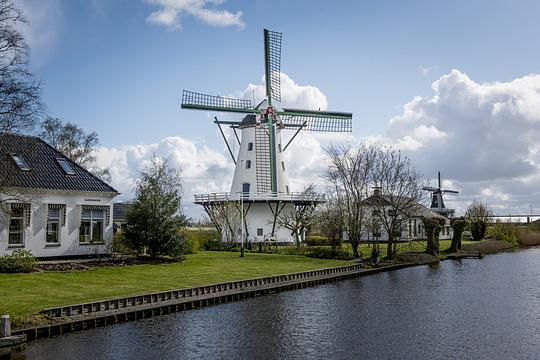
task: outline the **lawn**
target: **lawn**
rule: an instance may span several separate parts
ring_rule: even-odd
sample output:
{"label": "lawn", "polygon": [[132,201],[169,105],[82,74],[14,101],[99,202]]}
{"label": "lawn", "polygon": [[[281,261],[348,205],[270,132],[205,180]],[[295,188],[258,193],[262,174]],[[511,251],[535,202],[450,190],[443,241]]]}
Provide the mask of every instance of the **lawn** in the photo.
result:
{"label": "lawn", "polygon": [[136,265],[121,267],[105,267],[84,271],[62,272],[47,272],[27,274],[0,274],[0,314],[10,313],[15,327],[27,325],[27,319],[44,308],[138,294],[224,282],[232,280],[237,280],[303,271],[350,264],[349,262],[334,260],[322,260],[300,256],[247,253],[244,258],[240,258],[238,253],[224,252],[200,252],[189,256],[181,263]]}

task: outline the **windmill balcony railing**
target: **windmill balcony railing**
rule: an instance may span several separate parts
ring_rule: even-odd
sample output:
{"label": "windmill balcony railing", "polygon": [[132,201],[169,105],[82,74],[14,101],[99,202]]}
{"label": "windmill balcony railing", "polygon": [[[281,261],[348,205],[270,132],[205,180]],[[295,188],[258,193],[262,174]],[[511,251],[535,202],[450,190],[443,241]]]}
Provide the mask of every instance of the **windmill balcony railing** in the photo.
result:
{"label": "windmill balcony railing", "polygon": [[267,201],[279,200],[280,201],[303,202],[325,202],[325,195],[316,193],[261,193],[257,194],[249,193],[242,193],[240,192],[232,196],[228,193],[222,193],[194,194],[195,203],[210,203],[215,202],[238,201],[242,200],[246,202]]}

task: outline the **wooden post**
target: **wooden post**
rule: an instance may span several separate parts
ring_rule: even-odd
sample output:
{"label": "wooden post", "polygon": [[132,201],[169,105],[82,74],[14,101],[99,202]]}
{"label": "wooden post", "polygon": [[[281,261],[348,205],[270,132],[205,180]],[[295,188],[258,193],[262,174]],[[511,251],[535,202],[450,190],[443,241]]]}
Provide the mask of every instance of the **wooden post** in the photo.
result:
{"label": "wooden post", "polygon": [[11,335],[11,330],[10,319],[9,315],[3,315],[1,316],[0,317],[0,338],[4,338],[12,336]]}

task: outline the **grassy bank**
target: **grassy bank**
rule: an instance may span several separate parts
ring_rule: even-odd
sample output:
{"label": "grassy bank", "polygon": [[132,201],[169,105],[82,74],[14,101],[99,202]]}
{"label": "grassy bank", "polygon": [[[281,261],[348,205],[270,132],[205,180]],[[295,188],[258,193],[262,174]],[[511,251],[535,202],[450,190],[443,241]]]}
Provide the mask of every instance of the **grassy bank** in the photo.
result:
{"label": "grassy bank", "polygon": [[303,271],[350,264],[344,261],[315,259],[302,256],[288,256],[268,254],[248,254],[243,258],[239,258],[238,253],[222,252],[201,252],[188,256],[182,263],[136,265],[121,267],[109,267],[97,268],[86,271],[54,272],[47,272],[27,274],[0,274],[0,314],[9,313],[13,319],[14,327],[23,327],[43,320],[35,315],[44,308],[111,298],[179,288],[183,288],[215,283]]}
{"label": "grassy bank", "polygon": [[[302,246],[298,251],[295,245],[289,245],[287,246],[269,246],[265,251],[272,251],[279,254],[306,254],[314,248],[319,247],[331,248],[328,246]],[[426,248],[426,241],[413,241],[415,242],[397,243],[397,252],[398,254],[406,252],[423,252]],[[358,250],[362,257],[363,258],[370,258],[371,256],[373,244],[359,244]],[[378,244],[379,252],[379,256],[382,260],[386,255],[387,247],[387,243]],[[440,240],[440,250],[444,251],[450,248],[451,240]],[[353,252],[350,243],[343,243],[341,248],[352,256]],[[462,245],[477,243],[476,241],[467,240],[463,240]]]}

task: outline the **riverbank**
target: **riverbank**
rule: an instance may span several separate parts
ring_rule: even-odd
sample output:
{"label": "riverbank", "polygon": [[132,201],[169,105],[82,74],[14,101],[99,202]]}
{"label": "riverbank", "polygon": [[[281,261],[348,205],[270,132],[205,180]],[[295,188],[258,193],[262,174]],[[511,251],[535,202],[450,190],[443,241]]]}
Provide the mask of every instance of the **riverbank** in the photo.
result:
{"label": "riverbank", "polygon": [[[58,271],[27,274],[0,274],[0,289],[7,294],[0,305],[0,313],[11,314],[14,328],[25,328],[45,325],[51,322],[39,313],[45,308],[123,297],[232,281],[250,279],[348,265],[352,262],[339,260],[325,260],[293,255],[246,253],[246,257],[240,258],[236,252],[202,252],[188,256],[186,260],[180,263],[134,265],[122,267],[102,267],[81,271]],[[512,250],[512,245],[501,241],[484,241],[464,244],[462,251],[457,257],[465,255],[493,253]],[[455,254],[444,253],[438,258],[418,251],[403,254],[398,258],[400,263],[412,263],[416,265],[428,264],[449,258],[456,258]]]}
{"label": "riverbank", "polygon": [[247,253],[244,258],[240,258],[238,253],[222,252],[202,252],[188,256],[181,263],[133,265],[122,267],[101,267],[83,271],[45,272],[26,274],[0,274],[0,288],[3,296],[0,305],[0,314],[10,314],[13,328],[23,328],[42,325],[49,323],[39,312],[46,308],[140,294],[239,280],[347,265],[348,261],[315,259],[302,256],[293,256]]}

